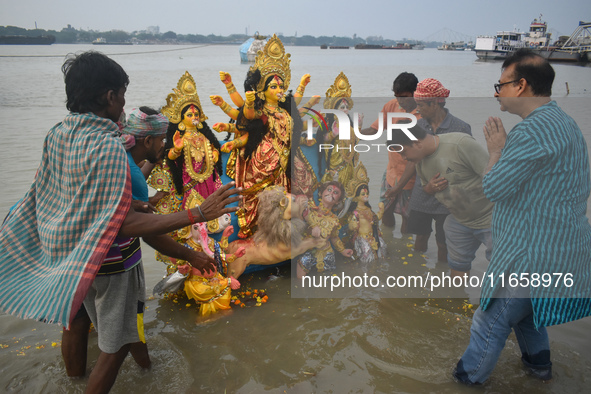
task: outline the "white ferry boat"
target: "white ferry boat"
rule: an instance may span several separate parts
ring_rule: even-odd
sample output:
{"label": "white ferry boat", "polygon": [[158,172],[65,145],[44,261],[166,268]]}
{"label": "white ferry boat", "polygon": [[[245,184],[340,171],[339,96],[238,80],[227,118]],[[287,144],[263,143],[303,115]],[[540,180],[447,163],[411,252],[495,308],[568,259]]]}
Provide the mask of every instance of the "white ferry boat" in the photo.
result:
{"label": "white ferry boat", "polygon": [[481,36],[477,37],[475,47],[476,56],[480,59],[489,60],[501,60],[506,58],[509,54],[518,49],[525,47],[536,49],[544,48],[549,46],[551,34],[547,32],[547,23],[541,20],[541,15],[539,20],[535,18],[530,25],[529,33],[521,32],[517,30],[509,31],[500,31],[494,36]]}

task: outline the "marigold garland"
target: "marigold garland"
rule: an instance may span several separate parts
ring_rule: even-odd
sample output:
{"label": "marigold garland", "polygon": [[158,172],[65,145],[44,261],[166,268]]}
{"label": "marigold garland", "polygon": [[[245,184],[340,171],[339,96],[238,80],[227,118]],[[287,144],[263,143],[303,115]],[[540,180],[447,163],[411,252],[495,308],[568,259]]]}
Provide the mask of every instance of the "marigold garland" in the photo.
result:
{"label": "marigold garland", "polygon": [[[262,304],[267,302],[269,298],[264,289],[247,289],[247,290],[236,292],[232,297],[230,303],[231,306],[240,307],[242,308],[252,306],[253,302],[255,306],[261,306]],[[187,299],[183,291],[178,293],[163,293],[163,299],[171,300],[175,303],[179,303],[179,299]],[[192,304],[187,302],[186,307],[190,307]],[[201,304],[197,303],[196,305],[198,306]]]}
{"label": "marigold garland", "polygon": [[238,306],[242,308],[248,306],[245,302],[252,303],[251,299],[255,301],[255,306],[260,306],[268,301],[268,296],[264,290],[253,289],[255,290],[246,290],[238,293],[232,297],[231,305]]}

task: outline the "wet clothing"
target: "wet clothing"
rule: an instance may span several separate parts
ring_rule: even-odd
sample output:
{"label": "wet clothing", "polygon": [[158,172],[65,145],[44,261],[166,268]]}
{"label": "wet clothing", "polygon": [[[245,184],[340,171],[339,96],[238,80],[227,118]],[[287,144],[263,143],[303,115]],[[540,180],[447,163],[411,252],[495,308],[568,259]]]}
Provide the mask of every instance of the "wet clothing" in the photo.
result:
{"label": "wet clothing", "polygon": [[130,270],[114,275],[101,275],[96,277],[84,301],[84,306],[98,334],[98,346],[101,351],[107,353],[116,353],[123,345],[139,342],[145,342],[143,322],[143,316],[145,300],[145,285],[143,265],[139,264]]}
{"label": "wet clothing", "polygon": [[[145,280],[142,259],[140,238],[124,238],[117,236],[111,247],[83,304],[98,334],[98,342],[100,350],[106,353],[115,353],[125,344],[145,341],[143,318],[145,302]],[[130,169],[133,199],[148,202],[148,190],[145,177],[128,151],[128,164]]]}
{"label": "wet clothing", "polygon": [[89,113],[82,114],[72,113],[49,131],[44,143],[42,159],[31,188],[5,221],[0,231],[0,310],[24,318],[29,318],[50,323],[69,324],[80,307],[126,216],[131,202],[131,193],[127,157],[118,135],[119,129],[115,122]]}
{"label": "wet clothing", "polygon": [[[568,322],[591,315],[591,227],[586,216],[587,203],[591,190],[589,158],[585,141],[577,124],[552,101],[535,109],[509,132],[500,159],[483,178],[484,193],[495,205],[492,220],[493,252],[482,286],[481,303],[474,316],[469,346],[457,365],[453,377],[466,384],[483,383],[491,373],[510,333],[514,329],[522,354],[522,361],[534,375],[544,380],[552,378],[548,336],[544,327]],[[518,279],[511,282],[510,277]]]}
{"label": "wet clothing", "polygon": [[523,364],[533,372],[535,376],[548,380],[552,378],[552,364],[550,360],[550,345],[546,327],[535,328],[534,315],[527,288],[507,288],[502,298],[494,298],[485,312],[479,307],[473,317],[470,340],[468,347],[455,369],[453,374],[455,379],[468,385],[484,383],[492,372],[504,347],[506,341],[512,330],[515,331],[516,338],[521,351]]}

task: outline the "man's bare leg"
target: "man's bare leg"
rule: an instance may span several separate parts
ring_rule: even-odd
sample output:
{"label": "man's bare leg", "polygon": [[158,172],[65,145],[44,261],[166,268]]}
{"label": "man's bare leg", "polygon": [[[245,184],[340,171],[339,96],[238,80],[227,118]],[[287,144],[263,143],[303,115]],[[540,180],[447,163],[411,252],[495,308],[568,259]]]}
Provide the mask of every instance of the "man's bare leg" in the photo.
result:
{"label": "man's bare leg", "polygon": [[151,365],[151,362],[148,351],[147,344],[142,342],[131,343],[130,352],[132,356],[136,362],[140,367],[145,369],[149,369]]}
{"label": "man's bare leg", "polygon": [[430,234],[425,234],[427,235],[416,235],[414,247],[415,252],[426,252],[428,247],[428,240],[430,236]]}
{"label": "man's bare leg", "polygon": [[401,234],[406,235],[404,234],[408,234],[407,231],[407,218],[401,215],[402,217],[402,221],[400,229]]}
{"label": "man's bare leg", "polygon": [[61,351],[65,366],[68,377],[84,377],[86,373],[87,357],[87,348],[88,338],[91,321],[88,315],[84,313],[85,315],[75,318],[71,325],[69,330],[63,330]]}
{"label": "man's bare leg", "polygon": [[448,249],[447,251],[447,246],[445,242],[437,242],[438,250],[438,263],[447,264],[448,260],[447,257]]}
{"label": "man's bare leg", "polygon": [[86,389],[86,394],[99,394],[108,393],[116,380],[119,370],[130,349],[131,344],[123,345],[117,353],[105,353],[101,351],[96,364],[90,375]]}
{"label": "man's bare leg", "polygon": [[382,218],[382,222],[384,226],[394,228],[396,223],[395,217],[394,214],[394,204],[392,203],[384,212]]}

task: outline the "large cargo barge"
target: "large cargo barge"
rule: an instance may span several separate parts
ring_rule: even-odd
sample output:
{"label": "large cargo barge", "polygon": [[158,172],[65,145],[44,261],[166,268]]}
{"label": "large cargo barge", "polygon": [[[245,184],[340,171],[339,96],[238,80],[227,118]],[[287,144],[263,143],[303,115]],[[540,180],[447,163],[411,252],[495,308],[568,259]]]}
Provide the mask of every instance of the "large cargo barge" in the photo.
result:
{"label": "large cargo barge", "polygon": [[0,37],[0,45],[50,45],[54,43],[56,39],[54,35],[40,36],[35,36],[13,35],[5,35]]}

